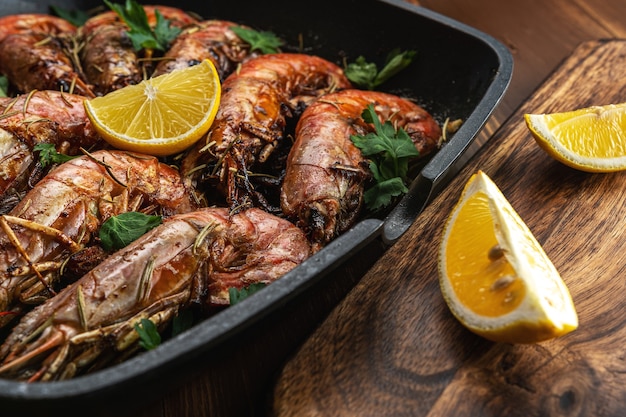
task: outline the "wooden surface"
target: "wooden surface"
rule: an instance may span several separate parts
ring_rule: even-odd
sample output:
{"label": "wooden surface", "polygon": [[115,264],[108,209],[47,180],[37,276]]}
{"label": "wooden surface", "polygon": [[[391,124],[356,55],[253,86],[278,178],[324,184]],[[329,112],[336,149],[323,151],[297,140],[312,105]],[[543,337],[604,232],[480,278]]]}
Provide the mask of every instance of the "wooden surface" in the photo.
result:
{"label": "wooden surface", "polygon": [[[621,43],[580,44],[600,39],[626,37],[626,3],[622,0],[528,0],[523,2],[494,0],[419,0],[421,5],[482,30],[503,42],[512,52],[516,66],[508,91],[481,134],[478,143],[489,143],[423,216],[429,223],[417,222],[402,239],[375,264],[371,265],[381,248],[372,247],[340,284],[321,289],[323,306],[306,301],[289,309],[298,313],[278,319],[276,328],[261,334],[248,334],[239,342],[248,349],[231,353],[227,348],[197,362],[180,388],[158,394],[156,400],[110,414],[92,407],[89,412],[102,411],[103,415],[156,417],[249,416],[458,416],[619,415],[626,406],[625,367],[622,357],[624,334],[624,249],[624,174],[598,175],[583,174],[561,166],[538,150],[519,119],[524,111],[552,111],[567,107],[625,100],[626,47]],[[563,339],[530,346],[492,344],[465,331],[450,315],[440,296],[434,265],[441,223],[471,171],[479,167],[492,176],[544,246],[571,289],[581,319],[580,329]],[[302,313],[317,314],[348,294],[317,329],[302,328],[293,318]],[[313,333],[298,350],[285,348]],[[555,77],[536,90],[552,73]],[[565,67],[558,67],[570,55]]]}
{"label": "wooden surface", "polygon": [[[589,42],[581,46],[506,123],[433,204],[420,216],[428,222],[418,222],[383,256],[285,367],[276,385],[274,398],[275,416],[492,416],[622,416],[626,405],[626,364],[623,359],[623,345],[626,340],[626,281],[622,279],[626,271],[626,174],[587,174],[565,167],[551,158],[536,145],[523,120],[523,113],[560,111],[583,106],[626,101],[626,89],[621,81],[626,77],[626,41]],[[480,168],[493,179],[536,236],[570,288],[580,319],[580,328],[565,337],[538,344],[516,345],[491,343],[465,330],[451,315],[440,294],[436,256],[444,222],[470,175]]]}

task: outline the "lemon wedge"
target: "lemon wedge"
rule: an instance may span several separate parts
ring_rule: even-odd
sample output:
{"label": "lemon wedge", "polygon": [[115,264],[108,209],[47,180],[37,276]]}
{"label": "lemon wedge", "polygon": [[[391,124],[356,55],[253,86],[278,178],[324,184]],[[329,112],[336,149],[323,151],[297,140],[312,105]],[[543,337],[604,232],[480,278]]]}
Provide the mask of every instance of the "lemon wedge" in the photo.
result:
{"label": "lemon wedge", "polygon": [[525,114],[524,118],[527,125],[536,141],[546,152],[559,161],[573,168],[589,172],[607,172],[620,171],[626,169],[626,103],[600,106],[594,106],[566,112],[543,114]]}
{"label": "lemon wedge", "polygon": [[204,60],[200,64],[145,80],[135,85],[130,85],[102,96],[84,101],[86,112],[96,131],[113,146],[119,149],[139,152],[156,156],[173,155],[186,149],[196,142],[210,129],[220,103],[221,85],[216,69],[210,60]]}
{"label": "lemon wedge", "polygon": [[564,335],[578,327],[578,317],[569,291],[557,270],[531,232],[492,180],[483,171],[477,171],[468,181],[458,202],[451,212],[445,224],[439,251],[438,263],[440,287],[445,300],[454,316],[468,329],[492,341],[512,343],[533,343]]}

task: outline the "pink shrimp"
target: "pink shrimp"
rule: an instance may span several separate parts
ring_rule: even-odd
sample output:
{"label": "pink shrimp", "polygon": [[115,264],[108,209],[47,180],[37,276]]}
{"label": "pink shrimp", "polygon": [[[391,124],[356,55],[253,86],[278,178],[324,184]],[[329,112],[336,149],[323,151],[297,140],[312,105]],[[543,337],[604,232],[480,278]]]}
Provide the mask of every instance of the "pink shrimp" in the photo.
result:
{"label": "pink shrimp", "polygon": [[228,287],[242,288],[254,283],[271,283],[302,262],[310,255],[310,247],[302,231],[287,221],[255,208],[231,215],[227,208],[207,208],[171,217],[160,225],[116,253],[54,297],[25,315],[0,348],[0,375],[14,378],[45,381],[71,378],[78,373],[85,373],[107,365],[107,361],[129,355],[138,348],[138,335],[133,327],[143,319],[149,319],[161,330],[180,311],[195,303],[224,305],[229,303]]}
{"label": "pink shrimp", "polygon": [[[107,11],[88,19],[79,31],[85,45],[82,50],[81,61],[86,77],[94,86],[94,91],[100,96],[128,85],[137,84],[152,72],[146,65],[152,66],[149,59],[142,64],[140,52],[135,50],[130,39],[127,34],[128,27],[114,11]],[[196,22],[196,18],[177,8],[165,6],[144,6],[149,25],[154,26],[156,22],[156,13],[157,9],[172,26],[182,28]]]}
{"label": "pink shrimp", "polygon": [[[99,151],[72,160],[61,165],[47,175],[6,215],[0,217],[0,311],[17,313],[23,311],[28,304],[37,304],[54,293],[53,287],[60,277],[62,264],[71,255],[94,243],[96,235],[103,221],[114,215],[129,211],[141,211],[160,214],[164,216],[190,211],[196,207],[193,203],[176,170],[152,157],[120,151]],[[0,327],[12,319],[12,315],[0,316]]]}
{"label": "pink shrimp", "polygon": [[52,35],[57,35],[65,33],[72,33],[77,29],[74,25],[63,19],[45,14],[14,14],[0,17],[0,41],[12,34],[29,32],[44,33]]}
{"label": "pink shrimp", "polygon": [[157,66],[152,76],[159,75],[200,63],[203,59],[210,59],[214,64],[222,81],[234,71],[239,64],[256,55],[250,53],[250,45],[239,38],[231,28],[238,25],[230,21],[216,20],[207,20],[191,26],[178,36]]}
{"label": "pink shrimp", "polygon": [[33,90],[54,90],[79,94],[92,97],[93,92],[81,73],[75,69],[72,51],[75,50],[73,42],[77,28],[63,19],[52,16],[40,14],[19,14],[0,17],[0,24],[0,73],[4,74],[20,93],[26,93]]}
{"label": "pink shrimp", "polygon": [[304,111],[296,128],[296,139],[288,157],[286,172],[281,191],[281,206],[284,214],[307,232],[317,250],[349,228],[360,214],[365,180],[369,177],[369,168],[359,149],[351,142],[350,135],[363,135],[374,130],[372,126],[362,120],[361,113],[370,104],[374,104],[375,110],[382,122],[389,120],[397,127],[402,127],[409,135],[423,158],[437,148],[442,132],[440,127],[428,112],[418,105],[394,95],[378,92],[355,90],[344,90],[321,98]]}
{"label": "pink shrimp", "polygon": [[104,142],[94,129],[85,113],[83,103],[86,97],[53,91],[38,91],[13,98],[0,98],[0,201],[3,207],[1,214],[6,213],[11,205],[10,200],[17,201],[21,195],[28,187],[30,179],[32,185],[36,180],[34,176],[36,164],[32,148],[39,143],[52,143],[58,152],[69,155],[77,155],[81,153],[81,148],[89,149],[104,146]]}
{"label": "pink shrimp", "polygon": [[[267,160],[271,152],[282,141],[287,119],[322,95],[335,90],[349,87],[350,83],[340,67],[320,57],[303,54],[280,53],[259,56],[243,63],[238,71],[232,74],[223,82],[221,103],[210,133],[194,147],[184,159],[181,168],[182,172],[192,184],[200,185],[205,181],[209,182],[217,180],[229,204],[234,207],[244,207],[259,203],[261,196],[255,192],[249,179],[255,170]],[[197,169],[204,166],[208,168]]]}

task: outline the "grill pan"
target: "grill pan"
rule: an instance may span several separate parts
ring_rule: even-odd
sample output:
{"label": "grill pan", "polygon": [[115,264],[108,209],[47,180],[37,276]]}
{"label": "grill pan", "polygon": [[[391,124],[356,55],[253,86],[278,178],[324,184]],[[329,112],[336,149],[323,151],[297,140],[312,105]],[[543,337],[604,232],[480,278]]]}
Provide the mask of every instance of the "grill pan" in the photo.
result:
{"label": "grill pan", "polygon": [[[501,43],[482,32],[423,8],[397,0],[319,0],[312,2],[277,0],[251,2],[206,0],[202,2],[187,0],[162,0],[150,3],[169,5],[192,11],[205,18],[227,19],[261,30],[271,31],[292,45],[304,45],[306,52],[318,55],[340,64],[353,61],[360,55],[382,64],[387,53],[394,48],[418,51],[414,63],[379,89],[414,98],[441,123],[447,118],[464,120],[462,126],[438,152],[427,161],[410,187],[410,191],[394,209],[383,218],[364,219],[321,251],[268,287],[197,325],[153,350],[139,354],[119,365],[67,381],[29,383],[0,379],[0,415],[44,415],[62,412],[66,415],[110,415],[116,409],[129,411],[128,403],[140,408],[161,393],[187,383],[202,372],[223,380],[219,392],[205,401],[220,415],[251,415],[257,412],[256,402],[266,394],[264,385],[288,355],[294,350],[385,250],[397,250],[393,244],[419,216],[423,209],[461,168],[470,155],[470,146],[505,92],[512,76],[513,62],[510,53]],[[104,4],[99,0],[3,0],[0,5],[0,16],[19,13],[49,12],[49,4],[69,9],[87,10]],[[243,391],[238,377],[225,377],[215,364],[219,361],[230,361],[254,369],[247,378],[260,385]],[[281,342],[267,340],[273,334],[284,335]],[[227,393],[231,388],[235,391],[230,399]]]}

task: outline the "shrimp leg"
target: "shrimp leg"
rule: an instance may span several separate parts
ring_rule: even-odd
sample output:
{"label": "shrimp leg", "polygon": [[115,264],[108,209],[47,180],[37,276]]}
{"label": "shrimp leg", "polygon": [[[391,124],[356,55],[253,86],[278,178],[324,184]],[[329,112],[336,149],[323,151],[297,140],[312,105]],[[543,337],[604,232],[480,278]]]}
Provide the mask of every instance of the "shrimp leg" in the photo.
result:
{"label": "shrimp leg", "polygon": [[127,356],[138,348],[138,336],[133,327],[142,319],[149,319],[160,329],[164,328],[178,312],[195,304],[202,306],[229,304],[228,287],[240,288],[257,282],[272,283],[310,256],[310,246],[302,231],[289,222],[256,208],[252,208],[233,215],[225,208],[206,208],[193,212],[173,216],[125,248],[117,252],[80,279],[24,316],[0,348],[0,375],[14,378],[46,381],[69,378],[79,373],[101,368],[113,357]]}

